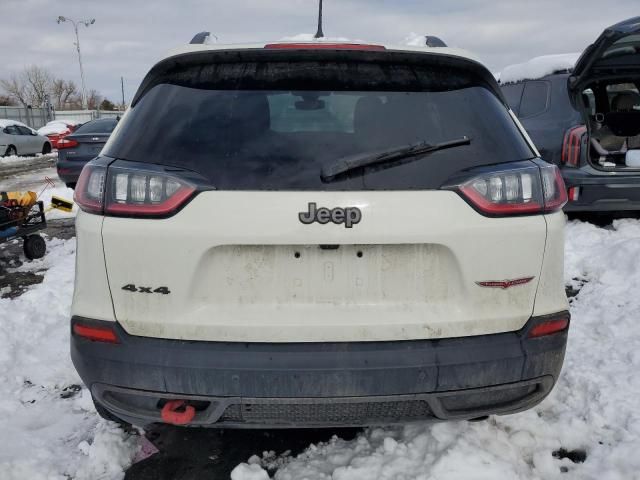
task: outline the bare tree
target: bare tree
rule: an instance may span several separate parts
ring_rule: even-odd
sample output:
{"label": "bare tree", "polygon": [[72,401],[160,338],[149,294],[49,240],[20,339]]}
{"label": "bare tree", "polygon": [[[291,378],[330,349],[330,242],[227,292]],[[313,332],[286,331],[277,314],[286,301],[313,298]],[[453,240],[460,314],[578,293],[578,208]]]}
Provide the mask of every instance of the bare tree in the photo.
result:
{"label": "bare tree", "polygon": [[10,97],[16,100],[21,104],[26,107],[29,103],[29,96],[26,85],[21,76],[14,74],[7,79],[0,80],[0,85]]}
{"label": "bare tree", "polygon": [[7,95],[0,95],[0,106],[12,106],[16,105],[14,100],[11,96]]}
{"label": "bare tree", "polygon": [[27,88],[32,106],[38,107],[43,105],[49,92],[50,92],[53,80],[51,73],[47,70],[36,65],[32,65],[24,70],[23,77],[27,84]]}
{"label": "bare tree", "polygon": [[92,110],[98,109],[99,106],[102,101],[103,98],[99,92],[95,90],[90,90],[87,95],[87,104],[89,109]]}
{"label": "bare tree", "polygon": [[56,79],[52,82],[51,91],[52,102],[57,109],[62,109],[70,103],[72,98],[77,92],[77,87],[73,81],[66,81],[63,79]]}
{"label": "bare tree", "polygon": [[9,96],[15,99],[25,107],[29,105],[39,107],[43,105],[47,95],[51,89],[52,83],[52,77],[49,71],[43,68],[34,65],[24,69],[22,73],[18,75],[14,74],[7,79],[0,80],[0,84]]}
{"label": "bare tree", "polygon": [[67,81],[65,84],[65,89],[62,98],[61,103],[61,107],[63,107],[67,104],[71,102],[72,98],[78,93],[77,85],[72,81]]}

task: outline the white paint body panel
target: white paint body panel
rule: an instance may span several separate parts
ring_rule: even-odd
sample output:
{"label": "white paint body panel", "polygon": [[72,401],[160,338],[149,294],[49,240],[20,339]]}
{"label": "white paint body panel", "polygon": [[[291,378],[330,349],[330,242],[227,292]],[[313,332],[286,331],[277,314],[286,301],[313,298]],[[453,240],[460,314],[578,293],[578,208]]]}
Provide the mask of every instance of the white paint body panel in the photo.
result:
{"label": "white paint body panel", "polygon": [[[562,230],[558,215],[487,218],[477,213],[453,191],[381,192],[236,192],[212,191],[200,193],[179,214],[163,220],[104,217],[103,236],[106,265],[116,318],[130,334],[153,337],[218,341],[268,342],[369,341],[449,338],[519,330],[536,310],[555,313],[566,308],[562,277]],[[328,208],[358,206],[362,211],[362,221],[349,229],[332,223],[304,225],[298,219],[298,213],[306,210],[309,201]],[[532,282],[507,289],[479,287],[476,281],[513,279],[534,276]],[[88,231],[79,228],[78,282],[89,277],[83,270],[91,267],[82,248]],[[88,296],[102,295],[96,302],[96,311],[106,317],[103,280],[99,273]],[[121,288],[129,284],[156,288],[165,285],[172,292],[168,295],[131,292]],[[79,286],[74,297],[74,311],[89,315],[89,301]],[[535,300],[541,273],[545,280],[543,288],[548,298]],[[554,247],[548,258],[556,265],[543,266],[546,244]],[[341,244],[339,250],[320,250],[319,244]],[[553,224],[548,233],[558,238],[547,238],[547,222]]]}
{"label": "white paint body panel", "polygon": [[104,217],[86,213],[80,210],[77,215],[75,224],[77,241],[76,256],[76,272],[71,315],[100,320],[115,321],[114,311],[107,279],[102,239],[102,228]]}

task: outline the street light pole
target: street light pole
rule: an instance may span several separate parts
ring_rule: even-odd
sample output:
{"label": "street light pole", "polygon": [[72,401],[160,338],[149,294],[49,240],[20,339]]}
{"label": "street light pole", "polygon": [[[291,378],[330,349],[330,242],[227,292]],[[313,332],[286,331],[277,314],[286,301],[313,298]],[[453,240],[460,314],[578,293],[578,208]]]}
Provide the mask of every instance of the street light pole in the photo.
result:
{"label": "street light pole", "polygon": [[76,21],[70,18],[62,16],[57,17],[57,23],[59,24],[67,21],[71,22],[74,28],[76,39],[75,46],[76,44],[79,63],[81,80],[82,96],[82,108],[87,111],[88,105],[87,99],[85,80],[84,75],[78,29],[79,25],[84,24],[86,28],[95,23],[95,19],[85,20]]}

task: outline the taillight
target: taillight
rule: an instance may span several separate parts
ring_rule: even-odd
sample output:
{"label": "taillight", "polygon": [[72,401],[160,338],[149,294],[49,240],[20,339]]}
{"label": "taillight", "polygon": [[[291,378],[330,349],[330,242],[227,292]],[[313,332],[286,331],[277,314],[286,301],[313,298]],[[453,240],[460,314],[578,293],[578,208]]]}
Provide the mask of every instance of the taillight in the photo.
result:
{"label": "taillight", "polygon": [[63,134],[60,134],[60,136],[58,141],[57,142],[57,147],[59,150],[62,149],[71,148],[76,146],[80,144],[76,141],[72,139],[62,138],[60,138]]}
{"label": "taillight", "polygon": [[561,160],[562,164],[576,167],[579,166],[581,155],[581,151],[582,139],[587,131],[586,125],[579,125],[568,130],[565,134],[561,154]]}
{"label": "taillight", "polygon": [[74,193],[74,200],[82,210],[91,213],[102,213],[103,209],[107,167],[99,166],[95,166],[88,164],[83,168],[78,180]]}
{"label": "taillight", "polygon": [[480,174],[455,186],[456,190],[480,212],[489,216],[504,216],[553,212],[562,208],[567,201],[566,190],[559,169],[553,165],[545,165],[519,168],[513,168],[498,170]]}
{"label": "taillight", "polygon": [[113,216],[160,217],[168,216],[174,213],[186,203],[193,195],[196,189],[192,184],[184,180],[160,171],[150,171],[119,167],[109,167],[108,174],[106,167],[87,165],[82,171],[75,190],[75,199],[81,209],[93,213],[100,213]]}
{"label": "taillight", "polygon": [[72,329],[75,335],[86,339],[92,341],[116,344],[120,343],[114,329],[107,327],[90,325],[86,325],[79,323],[74,323]]}

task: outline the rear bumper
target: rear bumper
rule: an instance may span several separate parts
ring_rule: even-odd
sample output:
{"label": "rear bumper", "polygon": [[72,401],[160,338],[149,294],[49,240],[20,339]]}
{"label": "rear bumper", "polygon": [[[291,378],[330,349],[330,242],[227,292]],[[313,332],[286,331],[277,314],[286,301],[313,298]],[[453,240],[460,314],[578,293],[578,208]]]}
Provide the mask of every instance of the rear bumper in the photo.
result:
{"label": "rear bumper", "polygon": [[56,165],[58,177],[66,184],[76,183],[84,166],[91,160],[78,160],[70,161],[64,160],[59,158]]}
{"label": "rear bumper", "polygon": [[[142,426],[161,421],[160,408],[168,399],[184,399],[197,405],[197,413],[190,425],[234,428],[352,426],[402,423],[430,419],[439,420],[473,418],[485,415],[514,413],[535,406],[549,393],[561,371],[568,331],[533,339],[527,338],[528,331],[541,319],[531,319],[520,332],[441,340],[370,342],[271,344],[179,341],[129,336],[117,323],[115,327],[120,343],[116,345],[89,341],[72,335],[71,354],[75,366],[97,403],[122,420]],[[75,317],[72,321],[93,322]]]}
{"label": "rear bumper", "polygon": [[626,211],[640,211],[640,175],[617,175],[600,172],[588,166],[580,169],[563,168],[562,172],[567,188],[579,187],[579,197],[577,201],[569,201],[563,209],[567,212],[603,212]]}

